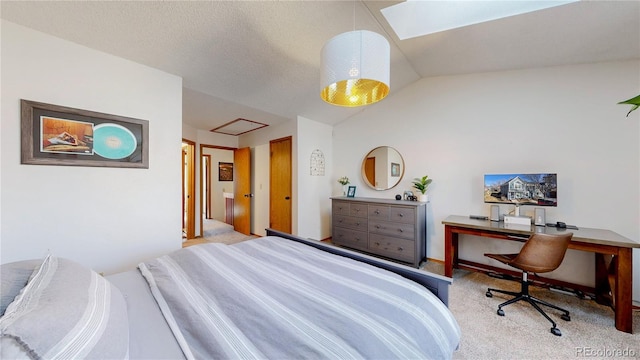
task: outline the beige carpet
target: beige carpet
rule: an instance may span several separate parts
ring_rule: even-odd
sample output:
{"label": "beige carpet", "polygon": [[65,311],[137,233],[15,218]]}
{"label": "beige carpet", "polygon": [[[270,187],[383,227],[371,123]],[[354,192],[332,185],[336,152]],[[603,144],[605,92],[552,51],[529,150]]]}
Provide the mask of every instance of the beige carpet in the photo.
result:
{"label": "beige carpet", "polygon": [[[453,285],[450,290],[450,308],[458,321],[462,331],[461,347],[454,355],[454,359],[571,359],[582,358],[603,359],[640,358],[640,311],[634,311],[634,335],[618,331],[614,327],[613,311],[590,300],[583,300],[577,297],[558,293],[536,287],[530,287],[532,295],[565,308],[570,312],[571,321],[567,322],[560,319],[560,313],[551,309],[547,312],[562,332],[562,336],[558,337],[550,333],[551,324],[527,303],[521,302],[504,307],[505,317],[496,315],[497,305],[509,299],[508,295],[496,294],[491,298],[484,296],[488,287],[518,291],[520,286],[518,282],[492,278],[485,274],[455,269]],[[426,267],[435,272],[439,272],[443,265],[430,263]]]}
{"label": "beige carpet", "polygon": [[203,237],[183,241],[183,247],[210,242],[217,243],[232,244],[257,237],[254,235],[247,235],[234,231],[233,226],[216,220],[209,219],[205,219],[203,223]]}

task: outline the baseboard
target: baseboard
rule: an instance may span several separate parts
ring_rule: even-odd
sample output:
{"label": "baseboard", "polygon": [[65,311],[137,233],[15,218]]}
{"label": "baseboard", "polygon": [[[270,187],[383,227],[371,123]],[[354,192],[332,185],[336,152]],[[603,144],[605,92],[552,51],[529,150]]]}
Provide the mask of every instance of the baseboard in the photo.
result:
{"label": "baseboard", "polygon": [[442,260],[430,258],[427,257],[427,261],[432,262],[433,262],[444,265],[444,261]]}

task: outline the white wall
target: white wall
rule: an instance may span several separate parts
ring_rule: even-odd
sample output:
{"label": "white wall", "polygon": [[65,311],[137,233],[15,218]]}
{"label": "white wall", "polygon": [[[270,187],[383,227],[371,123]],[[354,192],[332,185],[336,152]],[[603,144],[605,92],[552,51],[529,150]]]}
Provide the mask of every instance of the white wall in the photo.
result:
{"label": "white wall", "polygon": [[[362,113],[336,126],[333,141],[334,178],[347,175],[358,188],[357,196],[389,198],[411,188],[411,178],[427,175],[434,180],[428,191],[430,202],[428,206],[428,257],[443,260],[443,219],[450,215],[489,214],[489,205],[483,203],[483,177],[484,173],[558,172],[558,208],[547,208],[547,222],[562,221],[584,227],[609,229],[636,241],[640,238],[638,222],[640,215],[640,110],[626,117],[629,105],[616,105],[620,101],[637,95],[640,75],[640,61],[632,61],[429,78],[420,81],[392,95],[378,104],[372,105]],[[405,175],[399,186],[388,191],[366,189],[359,173],[364,154],[379,145],[393,146],[403,155],[406,167]],[[557,272],[557,276],[585,284],[593,284],[593,254],[570,250],[566,260]],[[505,250],[505,242],[464,237],[460,256],[488,263],[482,254],[487,251]],[[640,251],[634,250],[634,279],[640,279]],[[640,300],[640,286],[634,286],[634,300]],[[503,213],[511,210],[504,206]]]}
{"label": "white wall", "polygon": [[270,221],[270,175],[270,146],[268,143],[255,146],[251,151],[252,157],[252,192],[255,196],[252,200],[252,210],[251,233],[265,237],[266,233],[265,229],[269,227]]}
{"label": "white wall", "polygon": [[[106,273],[133,268],[140,261],[181,248],[180,192],[180,144],[182,80],[175,76],[10,23],[1,21],[2,66],[1,71],[1,176],[0,261],[4,263],[29,258],[41,258],[49,251],[54,255],[69,258]],[[149,169],[137,169],[28,165],[20,165],[20,99],[24,99],[148,120],[149,124]]]}
{"label": "white wall", "polygon": [[[331,126],[298,116],[297,140],[298,150],[297,162],[298,166],[297,177],[299,183],[296,201],[298,212],[298,230],[297,235],[307,238],[321,240],[331,236],[331,224],[330,220],[331,210],[330,200],[332,187],[332,130]],[[316,148],[324,154],[326,163],[324,176],[311,176],[311,155]]]}

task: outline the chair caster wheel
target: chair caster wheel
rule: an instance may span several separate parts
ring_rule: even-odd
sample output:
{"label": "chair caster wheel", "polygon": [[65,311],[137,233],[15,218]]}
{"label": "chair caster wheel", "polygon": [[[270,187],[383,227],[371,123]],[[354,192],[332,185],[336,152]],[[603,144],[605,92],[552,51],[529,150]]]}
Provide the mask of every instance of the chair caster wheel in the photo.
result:
{"label": "chair caster wheel", "polygon": [[552,329],[551,327],[551,333],[557,336],[561,336],[562,335],[560,330],[557,328],[553,327]]}
{"label": "chair caster wheel", "polygon": [[562,320],[567,321],[571,321],[570,315],[566,314],[563,314],[561,317]]}
{"label": "chair caster wheel", "polygon": [[485,293],[486,297],[487,297],[491,298],[493,295],[490,291],[488,291]]}
{"label": "chair caster wheel", "polygon": [[502,309],[498,309],[497,311],[497,315],[502,316],[504,316],[505,315],[503,310]]}

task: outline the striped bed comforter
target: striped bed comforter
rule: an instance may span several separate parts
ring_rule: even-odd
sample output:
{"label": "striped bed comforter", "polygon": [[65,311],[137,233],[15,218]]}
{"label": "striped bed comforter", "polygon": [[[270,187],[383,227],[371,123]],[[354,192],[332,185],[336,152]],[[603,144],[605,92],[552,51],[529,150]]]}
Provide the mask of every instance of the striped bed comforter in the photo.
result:
{"label": "striped bed comforter", "polygon": [[138,265],[187,358],[234,359],[238,358],[277,359],[325,358],[336,359],[438,359],[451,357],[459,342],[460,330],[451,313],[437,297],[421,286],[390,272],[277,237],[269,236],[232,245],[208,244],[189,247]]}

